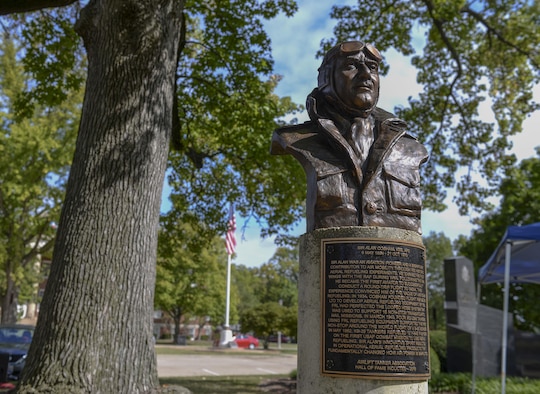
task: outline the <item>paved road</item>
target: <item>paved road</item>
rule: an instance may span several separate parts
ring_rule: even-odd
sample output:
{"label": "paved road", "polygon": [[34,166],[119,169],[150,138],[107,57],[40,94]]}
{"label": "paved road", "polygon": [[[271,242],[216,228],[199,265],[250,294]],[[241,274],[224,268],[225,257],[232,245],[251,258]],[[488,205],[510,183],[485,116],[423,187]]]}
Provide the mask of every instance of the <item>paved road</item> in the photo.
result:
{"label": "paved road", "polygon": [[240,375],[257,375],[288,374],[293,370],[297,368],[297,355],[264,355],[263,353],[251,354],[249,350],[240,350],[234,354],[229,355],[225,354],[207,355],[157,355],[158,373],[159,377],[196,376],[217,376]]}

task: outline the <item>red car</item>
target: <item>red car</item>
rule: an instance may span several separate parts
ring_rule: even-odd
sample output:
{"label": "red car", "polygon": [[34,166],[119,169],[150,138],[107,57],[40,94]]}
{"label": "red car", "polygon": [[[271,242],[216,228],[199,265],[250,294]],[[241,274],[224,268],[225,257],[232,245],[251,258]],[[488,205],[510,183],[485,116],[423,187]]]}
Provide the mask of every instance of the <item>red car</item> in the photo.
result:
{"label": "red car", "polygon": [[234,340],[238,347],[241,348],[256,349],[259,345],[259,340],[251,335],[243,334],[237,334]]}

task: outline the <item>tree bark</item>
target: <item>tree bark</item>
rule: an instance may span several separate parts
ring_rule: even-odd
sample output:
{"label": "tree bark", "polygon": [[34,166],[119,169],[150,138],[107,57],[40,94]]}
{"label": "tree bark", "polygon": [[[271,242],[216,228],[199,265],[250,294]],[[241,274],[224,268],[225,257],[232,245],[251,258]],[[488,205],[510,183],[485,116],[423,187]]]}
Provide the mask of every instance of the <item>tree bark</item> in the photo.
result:
{"label": "tree bark", "polygon": [[[12,275],[11,268],[6,269],[6,289],[5,293],[2,298],[1,320],[2,324],[13,324],[17,322],[17,310],[18,298],[19,290],[15,283]],[[7,263],[6,266],[8,267],[12,267],[12,263]]]}
{"label": "tree bark", "polygon": [[22,393],[148,393],[157,391],[159,385],[152,333],[153,300],[158,223],[162,188],[169,145],[177,52],[184,0],[91,0],[83,10],[76,27],[84,42],[88,56],[88,76],[78,139],[57,235],[50,275],[41,307],[36,332],[18,391]]}
{"label": "tree bark", "polygon": [[174,308],[173,314],[172,314],[175,326],[174,333],[173,343],[175,344],[179,344],[178,339],[181,333],[181,328],[182,310],[177,308]]}

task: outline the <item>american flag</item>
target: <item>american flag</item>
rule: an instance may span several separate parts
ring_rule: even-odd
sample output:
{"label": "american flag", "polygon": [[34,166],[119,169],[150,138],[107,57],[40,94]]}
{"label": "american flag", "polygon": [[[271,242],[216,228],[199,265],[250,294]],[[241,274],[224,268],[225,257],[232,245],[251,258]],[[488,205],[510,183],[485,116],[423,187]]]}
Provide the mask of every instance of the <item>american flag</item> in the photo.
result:
{"label": "american flag", "polygon": [[230,207],[228,227],[228,230],[226,234],[226,244],[227,254],[230,255],[234,254],[236,246],[236,239],[235,235],[236,227],[236,222],[235,218],[233,205],[231,203]]}

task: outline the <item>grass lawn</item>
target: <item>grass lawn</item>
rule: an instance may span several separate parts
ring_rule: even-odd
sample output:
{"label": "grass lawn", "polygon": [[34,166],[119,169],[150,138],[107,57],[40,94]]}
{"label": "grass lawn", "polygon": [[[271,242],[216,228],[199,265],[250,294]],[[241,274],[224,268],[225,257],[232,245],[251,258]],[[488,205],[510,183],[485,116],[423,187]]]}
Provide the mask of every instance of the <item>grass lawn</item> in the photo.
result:
{"label": "grass lawn", "polygon": [[261,393],[263,391],[260,385],[265,384],[269,381],[275,381],[281,379],[288,379],[287,375],[247,375],[246,376],[194,377],[187,377],[165,378],[160,379],[161,385],[177,385],[185,387],[197,394],[213,394],[220,393],[242,394]]}
{"label": "grass lawn", "polygon": [[210,354],[218,356],[221,354],[233,355],[235,354],[244,355],[248,354],[253,355],[262,355],[266,356],[274,354],[297,354],[297,344],[281,344],[281,348],[278,348],[277,343],[269,343],[268,349],[264,350],[262,346],[254,350],[243,349],[213,348],[211,341],[193,341],[189,342],[185,345],[175,345],[170,342],[158,341],[155,348],[157,354],[175,354],[179,355],[200,354]]}

